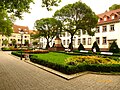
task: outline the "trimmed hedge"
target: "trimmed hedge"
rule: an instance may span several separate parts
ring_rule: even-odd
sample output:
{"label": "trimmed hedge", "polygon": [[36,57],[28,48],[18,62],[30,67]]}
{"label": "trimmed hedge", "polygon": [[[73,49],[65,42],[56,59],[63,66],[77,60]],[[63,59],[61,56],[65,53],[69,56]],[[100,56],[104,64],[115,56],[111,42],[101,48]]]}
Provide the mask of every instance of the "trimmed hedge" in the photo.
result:
{"label": "trimmed hedge", "polygon": [[33,55],[30,57],[30,61],[31,61],[38,64],[43,65],[45,66],[61,72],[70,75],[68,74],[73,74],[85,71],[101,72],[120,72],[120,65],[118,64],[106,64],[108,65],[104,64],[80,64],[75,66],[75,65],[60,64],[49,62],[45,60],[40,59],[37,57]]}
{"label": "trimmed hedge", "polygon": [[[20,57],[21,57],[21,51],[14,51],[10,53],[14,55]],[[24,53],[22,51],[22,57],[24,57]]]}

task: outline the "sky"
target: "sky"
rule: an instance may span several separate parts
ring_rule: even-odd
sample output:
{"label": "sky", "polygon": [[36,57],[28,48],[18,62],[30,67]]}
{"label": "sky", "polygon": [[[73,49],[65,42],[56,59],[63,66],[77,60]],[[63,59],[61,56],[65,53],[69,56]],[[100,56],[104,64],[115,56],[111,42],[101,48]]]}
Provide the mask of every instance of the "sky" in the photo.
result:
{"label": "sky", "polygon": [[[51,11],[47,11],[47,9],[42,7],[41,6],[42,0],[34,0],[35,4],[31,4],[30,7],[31,7],[30,10],[31,13],[24,13],[23,16],[23,20],[21,20],[17,19],[15,23],[15,24],[24,26],[28,26],[30,30],[34,30],[35,29],[34,26],[34,22],[39,19],[44,18],[51,17],[53,16],[55,11],[60,9],[62,7],[68,4],[77,2],[78,1],[80,0],[62,0],[62,1],[59,5],[58,7],[52,7],[53,10]],[[81,0],[84,4],[85,2],[87,6],[88,5],[92,10],[94,12],[97,14],[103,13],[107,10],[110,9],[108,8],[114,4],[120,4],[120,0]]]}

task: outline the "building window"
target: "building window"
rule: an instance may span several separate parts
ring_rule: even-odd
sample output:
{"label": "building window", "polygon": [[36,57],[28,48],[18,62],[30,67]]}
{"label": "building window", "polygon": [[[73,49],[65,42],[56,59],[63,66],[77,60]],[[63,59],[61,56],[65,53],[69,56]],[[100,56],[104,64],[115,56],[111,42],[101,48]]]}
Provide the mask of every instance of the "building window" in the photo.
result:
{"label": "building window", "polygon": [[112,16],[112,19],[114,19],[114,16]]}
{"label": "building window", "polygon": [[96,33],[99,33],[100,31],[100,27],[96,27]]}
{"label": "building window", "polygon": [[103,37],[103,45],[107,44],[107,38],[105,37]]}
{"label": "building window", "polygon": [[107,26],[103,26],[103,32],[107,32]]}
{"label": "building window", "polygon": [[82,40],[84,46],[85,44],[86,46],[86,38],[83,38],[83,42]]}
{"label": "building window", "polygon": [[24,37],[27,38],[27,36]]}
{"label": "building window", "polygon": [[19,38],[18,41],[21,41]]}
{"label": "building window", "polygon": [[114,25],[110,25],[110,31],[114,31]]}
{"label": "building window", "polygon": [[88,38],[88,45],[91,45],[91,38]]}
{"label": "building window", "polygon": [[69,45],[69,38],[67,41],[67,45]]}
{"label": "building window", "polygon": [[81,41],[81,39],[78,39],[78,45],[80,45]]}
{"label": "building window", "polygon": [[96,40],[97,44],[100,44],[100,38],[98,37],[96,37]]}
{"label": "building window", "polygon": [[63,45],[65,45],[65,40],[63,40]]}
{"label": "building window", "polygon": [[107,17],[106,18],[105,16],[104,21],[107,21]]}

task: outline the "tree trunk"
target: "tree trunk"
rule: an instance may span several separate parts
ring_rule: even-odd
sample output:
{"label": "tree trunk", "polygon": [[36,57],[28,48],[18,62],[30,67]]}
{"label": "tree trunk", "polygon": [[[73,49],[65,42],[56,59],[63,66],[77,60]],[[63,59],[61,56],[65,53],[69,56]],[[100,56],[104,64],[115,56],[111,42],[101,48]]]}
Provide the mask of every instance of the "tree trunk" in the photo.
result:
{"label": "tree trunk", "polygon": [[47,41],[46,49],[48,49],[50,47],[48,38]]}
{"label": "tree trunk", "polygon": [[71,43],[69,45],[69,50],[70,48],[72,52],[73,50],[73,35],[71,35]]}

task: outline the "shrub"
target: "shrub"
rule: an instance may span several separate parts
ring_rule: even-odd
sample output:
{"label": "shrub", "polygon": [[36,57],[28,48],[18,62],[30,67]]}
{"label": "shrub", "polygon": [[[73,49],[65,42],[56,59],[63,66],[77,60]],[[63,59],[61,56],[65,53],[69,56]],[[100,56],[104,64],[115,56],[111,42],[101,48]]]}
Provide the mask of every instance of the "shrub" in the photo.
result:
{"label": "shrub", "polygon": [[25,50],[24,53],[35,53],[33,54],[40,53],[48,53],[50,51],[46,50]]}
{"label": "shrub", "polygon": [[120,61],[116,61],[109,58],[104,58],[96,56],[73,56],[71,57],[70,57],[65,60],[68,65],[78,65],[83,63],[84,64],[120,64]]}
{"label": "shrub", "polygon": [[84,46],[80,43],[80,44],[78,48],[79,52],[81,50],[85,50]]}
{"label": "shrub", "polygon": [[119,48],[116,42],[114,41],[111,45],[109,49],[110,52],[117,53],[119,52]]}
{"label": "shrub", "polygon": [[98,51],[99,53],[100,49],[96,41],[93,43],[92,50],[92,52],[95,47],[97,53]]}

